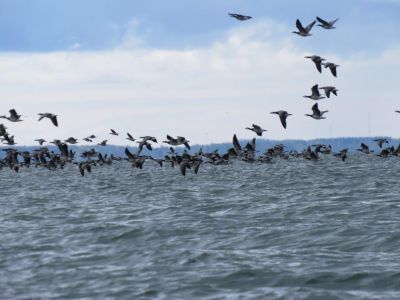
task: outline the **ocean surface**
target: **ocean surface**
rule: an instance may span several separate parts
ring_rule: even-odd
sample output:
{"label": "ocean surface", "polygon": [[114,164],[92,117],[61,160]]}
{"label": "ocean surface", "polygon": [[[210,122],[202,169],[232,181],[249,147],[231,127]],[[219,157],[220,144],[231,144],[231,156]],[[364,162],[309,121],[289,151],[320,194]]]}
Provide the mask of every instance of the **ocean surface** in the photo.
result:
{"label": "ocean surface", "polygon": [[190,170],[184,178],[177,168],[161,167],[147,160],[143,170],[133,169],[128,162],[115,162],[112,166],[94,167],[91,174],[80,177],[77,166],[71,165],[64,170],[50,171],[37,168],[21,169],[19,174],[6,169],[0,171],[0,299],[400,299],[400,160],[396,158],[383,158],[368,156],[351,156],[345,163],[331,156],[314,163],[302,159],[278,160],[271,164],[252,164],[236,162],[226,166],[202,165],[196,176]]}

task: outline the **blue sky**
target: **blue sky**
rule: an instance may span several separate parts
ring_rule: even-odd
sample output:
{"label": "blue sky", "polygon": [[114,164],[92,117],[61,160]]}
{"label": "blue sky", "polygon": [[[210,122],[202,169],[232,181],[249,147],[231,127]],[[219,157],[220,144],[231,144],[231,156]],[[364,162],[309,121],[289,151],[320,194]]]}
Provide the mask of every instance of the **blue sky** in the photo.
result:
{"label": "blue sky", "polygon": [[[2,102],[0,116],[13,107],[24,116],[25,121],[17,124],[4,122],[19,144],[31,144],[34,138],[66,138],[73,136],[80,138],[93,133],[115,144],[125,144],[125,139],[108,136],[109,127],[124,133],[129,130],[136,137],[140,135],[155,135],[161,140],[166,134],[186,136],[195,143],[220,142],[229,141],[234,131],[241,137],[252,137],[252,133],[243,129],[255,122],[268,130],[264,137],[276,139],[333,137],[340,136],[391,135],[398,138],[399,116],[393,113],[399,108],[398,70],[400,66],[400,0],[305,1],[225,0],[170,0],[129,1],[125,0],[0,0],[0,98]],[[316,121],[305,117],[313,103],[301,97],[310,93],[311,86],[317,83],[324,85],[335,85],[339,90],[339,96],[320,102],[320,108],[330,110],[326,120]],[[306,25],[317,16],[330,20],[338,17],[337,29],[329,31],[314,26],[311,37],[302,38],[292,34],[297,17]],[[318,54],[339,64],[338,78],[332,77],[329,72],[318,73],[304,55]],[[52,112],[59,115],[60,128],[53,128],[42,122],[37,122],[38,112]],[[294,114],[285,131],[270,111],[284,109]],[[244,23],[227,16],[229,12],[250,15],[254,18]]]}
{"label": "blue sky", "polygon": [[244,25],[226,17],[226,12],[235,12],[252,15],[256,20],[265,18],[272,19],[289,27],[294,25],[295,18],[300,18],[305,23],[311,21],[317,15],[330,19],[340,17],[340,34],[335,34],[335,42],[327,38],[312,41],[312,46],[322,49],[334,46],[336,51],[378,51],[399,42],[398,28],[400,28],[400,1],[345,0],[337,1],[316,0],[306,1],[222,0],[172,0],[168,1],[158,0],[141,1],[123,0],[66,0],[62,1],[46,0],[0,0],[0,51],[56,51],[65,50],[75,43],[79,43],[82,50],[101,50],[113,48],[120,42],[131,20],[137,20],[141,23],[136,27],[136,33],[144,38],[148,46],[153,47],[171,48],[194,47],[209,44],[231,27]]}

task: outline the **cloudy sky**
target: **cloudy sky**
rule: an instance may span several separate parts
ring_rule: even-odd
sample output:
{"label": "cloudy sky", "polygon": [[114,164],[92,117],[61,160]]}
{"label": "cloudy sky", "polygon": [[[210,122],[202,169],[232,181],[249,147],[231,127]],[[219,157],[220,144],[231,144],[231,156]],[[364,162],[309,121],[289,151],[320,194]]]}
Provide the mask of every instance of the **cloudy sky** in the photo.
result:
{"label": "cloudy sky", "polygon": [[[393,112],[400,107],[399,71],[400,67],[400,0],[354,0],[350,1],[294,0],[267,1],[263,0],[150,0],[146,1],[126,0],[0,0],[0,115],[7,114],[10,108],[14,108],[23,116],[24,122],[17,123],[3,122],[15,136],[17,144],[32,144],[35,138],[65,139],[71,136],[82,138],[93,133],[113,144],[127,144],[123,136],[113,137],[107,134],[112,127],[123,135],[128,131],[134,136],[153,135],[162,140],[166,134],[186,136],[192,143],[229,142],[234,132],[244,139],[254,136],[245,127],[255,123],[267,129],[265,138],[280,139],[381,135],[400,137],[400,115]],[[314,120],[303,115],[311,112],[312,101],[301,96],[310,94],[310,87],[315,84],[336,86],[339,90],[338,97],[319,101],[320,109],[329,110],[326,120]],[[306,25],[317,16],[330,20],[339,17],[337,29],[328,31],[315,26],[311,37],[303,38],[292,33],[297,17]],[[340,65],[337,79],[325,69],[321,75],[304,55],[317,54]],[[271,111],[285,109],[295,116],[289,117],[287,131],[282,128],[276,115],[270,115]],[[51,112],[59,115],[59,128],[53,127],[47,119],[37,123],[38,112]],[[253,19],[241,22],[229,17],[229,12],[251,15]]]}

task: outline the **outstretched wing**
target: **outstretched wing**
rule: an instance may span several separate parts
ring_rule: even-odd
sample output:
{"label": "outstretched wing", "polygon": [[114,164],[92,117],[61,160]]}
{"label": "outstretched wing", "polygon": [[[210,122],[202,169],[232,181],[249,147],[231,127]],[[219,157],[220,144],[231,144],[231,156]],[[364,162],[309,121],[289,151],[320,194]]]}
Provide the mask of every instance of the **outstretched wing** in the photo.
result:
{"label": "outstretched wing", "polygon": [[58,125],[57,116],[53,115],[55,116],[51,116],[50,119],[54,126],[58,127]]}
{"label": "outstretched wing", "polygon": [[308,25],[305,29],[306,32],[308,33],[312,28],[316,22],[315,19],[313,22]]}
{"label": "outstretched wing", "polygon": [[305,30],[301,23],[299,19],[297,19],[296,22],[296,26],[300,32],[304,32]]}
{"label": "outstretched wing", "polygon": [[318,21],[319,22],[324,25],[327,26],[333,25],[334,24],[329,24],[328,22],[322,19],[317,16],[316,18]]}

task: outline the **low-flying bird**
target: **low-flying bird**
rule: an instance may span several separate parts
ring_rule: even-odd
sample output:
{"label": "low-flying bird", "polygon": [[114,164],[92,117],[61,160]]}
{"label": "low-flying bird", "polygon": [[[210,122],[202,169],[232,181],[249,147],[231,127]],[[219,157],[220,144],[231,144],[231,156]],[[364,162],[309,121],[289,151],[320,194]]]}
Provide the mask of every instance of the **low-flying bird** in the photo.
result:
{"label": "low-flying bird", "polygon": [[68,139],[64,140],[66,142],[70,144],[77,144],[78,140],[77,139],[73,137],[69,137]]}
{"label": "low-flying bird", "polygon": [[242,15],[240,14],[228,13],[228,15],[232,17],[237,19],[238,20],[243,21],[251,19],[253,17],[249,16]]}
{"label": "low-flying bird", "polygon": [[258,136],[262,136],[262,133],[268,130],[263,129],[259,126],[255,124],[252,124],[252,127],[247,127],[244,129],[250,130],[256,133]]}
{"label": "low-flying bird", "polygon": [[46,140],[44,139],[36,139],[33,141],[37,141],[38,142],[41,147],[45,141],[46,143]]}
{"label": "low-flying bird", "polygon": [[325,68],[329,68],[333,76],[337,77],[337,67],[338,67],[340,66],[333,63],[329,62],[326,63],[323,63],[323,64]]}
{"label": "low-flying bird", "polygon": [[361,149],[357,149],[357,151],[359,151],[365,154],[371,154],[369,153],[374,152],[369,149],[368,145],[367,145],[363,143],[361,143]]}
{"label": "low-flying bird", "polygon": [[314,85],[311,89],[312,93],[310,96],[303,96],[303,97],[312,99],[313,100],[319,100],[324,98],[326,97],[321,96],[319,91],[318,84]]}
{"label": "low-flying bird", "polygon": [[324,87],[323,87],[318,88],[324,90],[324,92],[327,98],[330,98],[330,94],[333,93],[336,97],[337,95],[338,89],[337,91],[336,87],[330,86],[326,86]]}
{"label": "low-flying bird", "polygon": [[318,26],[323,27],[325,29],[335,29],[334,25],[339,19],[338,17],[337,19],[330,21],[326,21],[322,19],[317,16],[316,18],[320,24],[318,24]]}
{"label": "low-flying bird", "polygon": [[113,135],[118,136],[119,135],[115,130],[111,129],[110,130],[110,134]]}
{"label": "low-flying bird", "polygon": [[106,146],[107,145],[107,141],[109,140],[104,140],[100,143],[97,144],[100,146]]}
{"label": "low-flying bird", "polygon": [[298,30],[297,32],[295,31],[291,32],[301,36],[305,37],[307,36],[311,36],[311,34],[309,33],[316,22],[315,20],[304,28],[299,19],[297,19],[296,22],[296,26]]}
{"label": "low-flying bird", "polygon": [[44,118],[49,118],[53,124],[54,126],[58,127],[58,124],[57,115],[50,113],[38,113],[39,117],[38,121],[40,121]]}
{"label": "low-flying bird", "polygon": [[385,143],[389,143],[389,141],[385,138],[380,138],[372,140],[376,142],[377,142],[380,149],[381,147],[382,149],[382,145]]}
{"label": "low-flying bird", "polygon": [[282,125],[286,130],[287,123],[286,121],[287,117],[293,115],[291,114],[290,114],[286,111],[282,110],[278,110],[280,111],[271,112],[271,114],[277,114],[279,117]]}
{"label": "low-flying bird", "polygon": [[135,140],[130,133],[127,133],[127,137],[128,136],[126,139],[130,141],[135,141]]}
{"label": "low-flying bird", "polygon": [[317,69],[321,74],[322,70],[322,63],[325,59],[317,55],[314,55],[310,56],[305,56],[305,58],[307,58],[311,59],[314,63]]}
{"label": "low-flying bird", "polygon": [[15,109],[10,109],[9,111],[10,115],[9,117],[2,115],[4,116],[0,116],[0,118],[3,118],[8,120],[12,122],[19,122],[24,121],[20,119],[21,115],[18,114]]}
{"label": "low-flying bird", "polygon": [[320,111],[318,107],[318,103],[315,103],[312,107],[313,114],[312,115],[308,114],[305,114],[305,115],[313,118],[314,119],[318,120],[322,119],[326,119],[326,118],[322,116],[327,112],[329,111]]}

